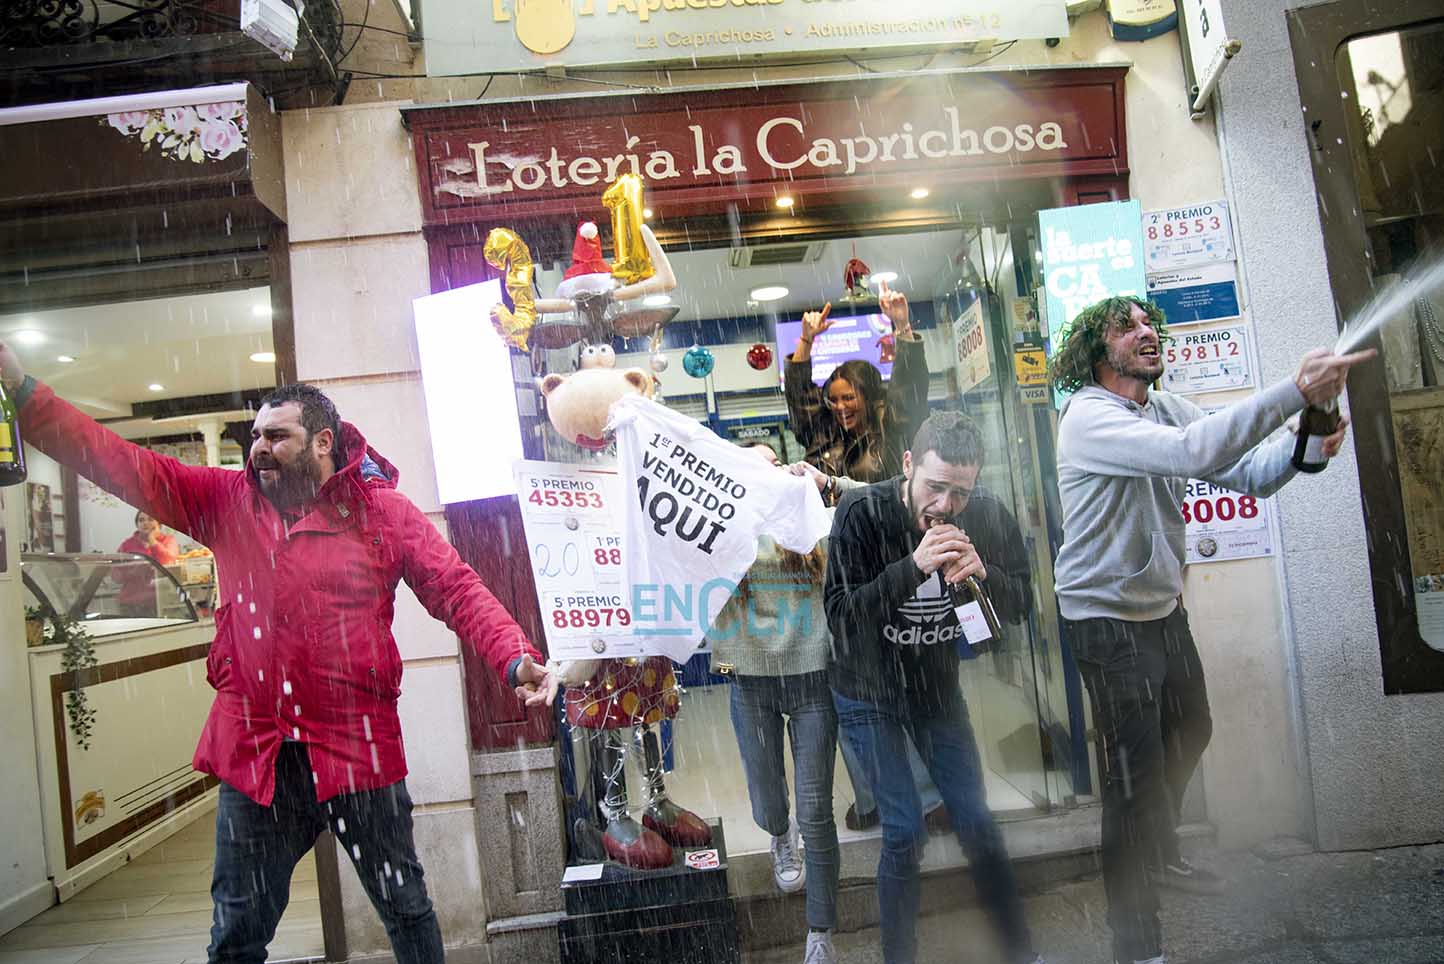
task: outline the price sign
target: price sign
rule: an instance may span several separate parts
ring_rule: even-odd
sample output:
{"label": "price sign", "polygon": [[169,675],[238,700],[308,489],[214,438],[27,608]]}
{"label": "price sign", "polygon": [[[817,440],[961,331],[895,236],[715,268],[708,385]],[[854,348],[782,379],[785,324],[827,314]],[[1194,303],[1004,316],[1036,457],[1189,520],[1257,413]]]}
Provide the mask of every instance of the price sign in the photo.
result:
{"label": "price sign", "polygon": [[621,480],[615,470],[582,465],[518,460],[513,466],[532,570],[551,659],[589,659],[641,655],[639,640],[633,636],[624,582],[625,564],[620,520],[623,508]]}
{"label": "price sign", "polygon": [[1190,206],[1145,212],[1143,218],[1146,270],[1151,273],[1173,271],[1184,267],[1234,260],[1234,246],[1227,202],[1222,200]]}
{"label": "price sign", "polygon": [[1186,483],[1185,497],[1182,507],[1186,525],[1186,561],[1191,564],[1233,560],[1271,555],[1273,551],[1269,515],[1269,500],[1243,495],[1202,480],[1191,480]]}
{"label": "price sign", "polygon": [[960,393],[966,393],[986,379],[990,373],[990,367],[982,300],[976,301],[955,320],[953,329],[956,364]]}
{"label": "price sign", "polygon": [[1165,372],[1162,380],[1165,390],[1178,394],[1192,394],[1249,387],[1254,383],[1248,348],[1248,330],[1245,325],[1185,332],[1174,336],[1176,340],[1165,348]]}

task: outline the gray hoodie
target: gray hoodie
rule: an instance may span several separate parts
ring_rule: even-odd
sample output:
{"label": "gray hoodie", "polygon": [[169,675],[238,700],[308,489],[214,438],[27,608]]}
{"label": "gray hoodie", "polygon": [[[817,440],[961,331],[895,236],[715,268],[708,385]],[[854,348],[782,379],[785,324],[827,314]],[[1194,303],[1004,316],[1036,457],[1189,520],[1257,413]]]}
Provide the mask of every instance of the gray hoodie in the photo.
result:
{"label": "gray hoodie", "polygon": [[1075,620],[1100,617],[1136,621],[1159,620],[1173,611],[1181,594],[1185,548],[1185,523],[1181,509],[1187,480],[1197,478],[1255,497],[1270,496],[1294,475],[1290,460],[1295,438],[1288,432],[1269,442],[1263,440],[1305,404],[1293,380],[1288,378],[1245,400],[1209,416],[1184,397],[1151,390],[1145,406],[1089,384],[1068,399],[1060,415],[1057,451],[1064,538],[1055,567],[1055,584],[1062,616]]}

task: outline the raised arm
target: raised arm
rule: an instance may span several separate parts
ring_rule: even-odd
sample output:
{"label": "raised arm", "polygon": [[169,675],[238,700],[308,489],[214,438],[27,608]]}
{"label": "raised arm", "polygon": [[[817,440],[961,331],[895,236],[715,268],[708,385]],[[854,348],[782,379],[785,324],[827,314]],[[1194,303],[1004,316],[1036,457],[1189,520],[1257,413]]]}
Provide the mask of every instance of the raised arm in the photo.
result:
{"label": "raised arm", "polygon": [[830,301],[821,312],[805,312],[802,322],[802,334],[793,354],[784,360],[784,388],[791,430],[810,457],[827,442],[833,417],[826,407],[821,389],[813,382],[811,352],[813,340],[830,326],[828,319]]}
{"label": "raised arm", "polygon": [[908,448],[917,429],[928,414],[929,373],[923,339],[912,330],[910,307],[903,292],[888,289],[884,283],[879,296],[880,308],[893,324],[895,359],[888,387],[888,408],[896,430],[902,433],[902,448]]}
{"label": "raised arm", "polygon": [[1107,399],[1084,396],[1071,403],[1060,421],[1058,446],[1060,458],[1083,472],[1115,476],[1151,476],[1208,478],[1235,463],[1304,405],[1304,399],[1292,379],[1286,379],[1243,401],[1181,427],[1161,425],[1136,415]]}
{"label": "raised arm", "polygon": [[245,484],[242,474],[233,470],[187,465],[123,439],[55,395],[49,387],[25,377],[16,394],[25,439],[47,455],[163,523],[208,544],[212,539],[208,527],[215,521],[217,505],[225,492]]}

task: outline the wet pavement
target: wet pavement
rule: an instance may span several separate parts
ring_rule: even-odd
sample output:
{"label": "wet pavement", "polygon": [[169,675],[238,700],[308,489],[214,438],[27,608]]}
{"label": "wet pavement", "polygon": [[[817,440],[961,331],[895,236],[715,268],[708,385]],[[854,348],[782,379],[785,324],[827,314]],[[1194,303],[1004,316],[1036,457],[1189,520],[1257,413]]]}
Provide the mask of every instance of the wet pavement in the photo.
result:
{"label": "wet pavement", "polygon": [[[1194,860],[1228,877],[1231,885],[1223,895],[1208,897],[1164,891],[1163,922],[1169,964],[1437,964],[1444,961],[1444,845],[1332,854],[1297,853],[1305,848],[1287,845],[1248,853],[1226,853],[1210,848],[1199,849]],[[1050,964],[1109,964],[1111,957],[1101,880],[1093,877],[1048,886],[1025,899],[1037,946]],[[984,915],[973,906],[920,919],[918,962],[991,962],[1001,960]],[[836,935],[839,964],[868,964],[881,961],[875,927]],[[746,964],[790,964],[802,961],[804,944],[747,953]]]}

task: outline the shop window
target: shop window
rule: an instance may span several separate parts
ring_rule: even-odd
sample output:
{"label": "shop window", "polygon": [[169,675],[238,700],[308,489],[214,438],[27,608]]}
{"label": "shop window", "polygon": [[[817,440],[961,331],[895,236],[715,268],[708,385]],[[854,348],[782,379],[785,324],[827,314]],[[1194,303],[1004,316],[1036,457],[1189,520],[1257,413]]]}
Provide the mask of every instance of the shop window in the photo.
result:
{"label": "shop window", "polygon": [[1437,170],[1444,157],[1444,24],[1433,24],[1354,38],[1339,48],[1336,64],[1340,96],[1345,105],[1346,140],[1367,246],[1364,260],[1375,295],[1351,323],[1359,326],[1371,313],[1388,319],[1379,332],[1384,364],[1372,384],[1355,384],[1351,396],[1387,397],[1387,421],[1379,420],[1393,457],[1358,460],[1366,502],[1376,507],[1370,526],[1382,521],[1391,538],[1370,540],[1386,692],[1411,692],[1444,690],[1444,556],[1444,354],[1444,285],[1437,276],[1444,270],[1444,187]]}

